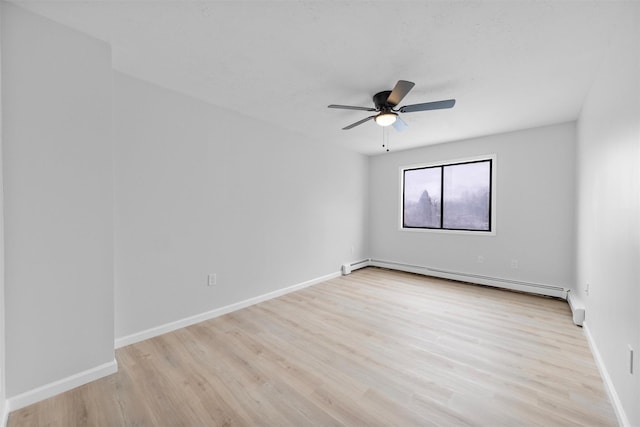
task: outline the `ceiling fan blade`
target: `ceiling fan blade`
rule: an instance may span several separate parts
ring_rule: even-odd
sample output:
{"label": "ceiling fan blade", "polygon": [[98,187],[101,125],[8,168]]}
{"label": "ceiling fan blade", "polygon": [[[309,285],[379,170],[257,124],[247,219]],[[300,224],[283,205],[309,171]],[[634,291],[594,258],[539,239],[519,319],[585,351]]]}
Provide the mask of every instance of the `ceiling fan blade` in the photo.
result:
{"label": "ceiling fan blade", "polygon": [[408,126],[398,115],[395,121],[392,125],[396,131],[400,132],[405,131],[408,127]]}
{"label": "ceiling fan blade", "polygon": [[348,130],[352,128],[362,124],[374,118],[376,116],[370,116],[366,118],[356,122],[341,129],[345,130]]}
{"label": "ceiling fan blade", "polygon": [[351,106],[343,105],[332,104],[328,106],[328,108],[345,109],[353,110],[372,111],[378,111],[374,108],[370,107],[367,107]]}
{"label": "ceiling fan blade", "polygon": [[389,95],[387,99],[387,103],[393,106],[395,106],[400,103],[403,98],[408,94],[410,90],[414,87],[415,83],[403,80],[399,80]]}
{"label": "ceiling fan blade", "polygon": [[402,112],[402,113],[423,111],[432,110],[445,109],[452,108],[455,104],[455,99],[446,100],[433,102],[409,105],[401,107],[398,111]]}

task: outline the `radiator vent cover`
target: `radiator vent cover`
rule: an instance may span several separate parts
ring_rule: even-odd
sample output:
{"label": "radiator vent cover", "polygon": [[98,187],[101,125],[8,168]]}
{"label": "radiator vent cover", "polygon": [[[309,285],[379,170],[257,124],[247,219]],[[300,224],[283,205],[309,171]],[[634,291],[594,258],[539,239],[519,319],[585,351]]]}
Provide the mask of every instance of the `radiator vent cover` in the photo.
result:
{"label": "radiator vent cover", "polygon": [[352,271],[352,269],[351,264],[346,264],[346,263],[342,265],[342,270],[341,268],[342,274],[343,275],[347,275],[351,273]]}

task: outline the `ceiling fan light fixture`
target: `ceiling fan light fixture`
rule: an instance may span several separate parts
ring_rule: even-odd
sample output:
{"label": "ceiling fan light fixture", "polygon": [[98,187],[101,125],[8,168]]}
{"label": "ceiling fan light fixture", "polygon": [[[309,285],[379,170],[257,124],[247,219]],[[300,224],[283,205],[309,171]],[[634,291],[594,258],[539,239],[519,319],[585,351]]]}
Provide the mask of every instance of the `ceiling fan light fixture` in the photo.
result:
{"label": "ceiling fan light fixture", "polygon": [[385,112],[377,115],[374,119],[379,126],[383,126],[383,127],[391,125],[396,121],[398,115],[397,113],[389,112]]}

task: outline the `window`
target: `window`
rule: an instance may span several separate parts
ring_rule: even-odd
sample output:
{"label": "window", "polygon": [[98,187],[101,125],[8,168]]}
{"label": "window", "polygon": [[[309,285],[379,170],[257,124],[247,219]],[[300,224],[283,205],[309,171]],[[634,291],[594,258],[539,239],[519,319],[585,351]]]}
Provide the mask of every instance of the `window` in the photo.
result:
{"label": "window", "polygon": [[492,232],[492,176],[493,158],[485,158],[471,161],[408,168],[402,169],[402,227],[406,229],[437,229]]}

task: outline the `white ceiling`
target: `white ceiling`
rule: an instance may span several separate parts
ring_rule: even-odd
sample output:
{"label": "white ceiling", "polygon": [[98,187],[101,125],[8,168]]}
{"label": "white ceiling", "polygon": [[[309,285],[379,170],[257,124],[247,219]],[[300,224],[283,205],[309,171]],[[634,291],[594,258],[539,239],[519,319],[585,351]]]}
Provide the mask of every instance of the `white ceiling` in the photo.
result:
{"label": "white ceiling", "polygon": [[371,113],[326,108],[330,103],[372,106],[371,96],[378,91],[390,90],[399,78],[417,83],[400,105],[454,98],[458,101],[454,109],[402,114],[410,128],[401,134],[390,128],[389,135],[392,150],[401,149],[574,120],[610,40],[622,8],[620,2],[602,1],[231,1],[15,1],[18,5],[111,43],[115,69],[318,140],[368,154],[381,153],[382,130],[372,121],[345,132],[341,128]]}

